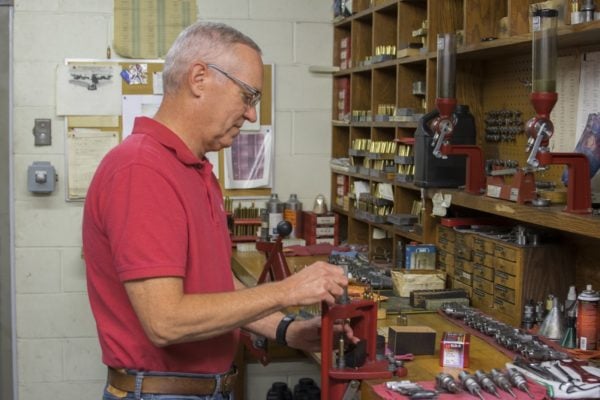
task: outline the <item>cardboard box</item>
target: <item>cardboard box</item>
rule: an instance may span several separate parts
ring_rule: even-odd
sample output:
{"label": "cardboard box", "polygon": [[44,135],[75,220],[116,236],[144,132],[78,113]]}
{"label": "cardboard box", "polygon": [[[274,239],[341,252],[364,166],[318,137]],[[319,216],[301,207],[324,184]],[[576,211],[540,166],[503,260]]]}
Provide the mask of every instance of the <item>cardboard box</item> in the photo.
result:
{"label": "cardboard box", "polygon": [[444,289],[440,290],[415,290],[410,293],[410,306],[420,308],[425,308],[427,300],[432,300],[436,299],[438,300],[453,301],[458,298],[463,298],[468,299],[468,293],[463,289]]}
{"label": "cardboard box", "polygon": [[470,334],[466,333],[456,333],[444,332],[440,344],[440,366],[446,367],[469,368],[469,362]]}
{"label": "cardboard box", "polygon": [[390,326],[388,332],[388,348],[396,355],[411,353],[415,355],[433,355],[435,351],[435,345],[436,331],[428,326]]}
{"label": "cardboard box", "polygon": [[411,292],[417,290],[421,290],[444,289],[446,276],[445,272],[440,270],[396,270],[391,271],[393,287],[395,294],[401,297],[409,297]]}
{"label": "cardboard box", "polygon": [[405,268],[413,270],[416,269],[426,269],[431,270],[435,269],[436,263],[436,246],[432,244],[419,244],[415,245],[407,245],[405,249]]}
{"label": "cardboard box", "polygon": [[303,217],[303,237],[308,245],[327,243],[334,245],[334,246],[339,244],[339,218],[337,214],[333,213],[319,215],[312,212],[305,211],[302,213]]}

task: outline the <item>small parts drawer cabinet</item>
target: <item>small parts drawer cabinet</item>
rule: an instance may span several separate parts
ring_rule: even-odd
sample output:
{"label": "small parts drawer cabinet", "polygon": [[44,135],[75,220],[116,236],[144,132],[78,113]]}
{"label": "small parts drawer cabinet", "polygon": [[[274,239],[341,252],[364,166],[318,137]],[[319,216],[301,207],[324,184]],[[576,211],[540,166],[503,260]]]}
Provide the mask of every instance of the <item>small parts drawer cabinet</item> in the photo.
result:
{"label": "small parts drawer cabinet", "polygon": [[551,244],[543,244],[535,246],[522,246],[467,231],[461,231],[439,225],[437,234],[438,258],[438,267],[446,271],[449,284],[451,288],[464,288],[470,293],[472,306],[476,307],[495,318],[515,326],[520,326],[524,305],[531,299],[536,301],[545,299],[549,293],[563,297],[568,291],[569,285],[574,283],[573,253],[565,245]]}

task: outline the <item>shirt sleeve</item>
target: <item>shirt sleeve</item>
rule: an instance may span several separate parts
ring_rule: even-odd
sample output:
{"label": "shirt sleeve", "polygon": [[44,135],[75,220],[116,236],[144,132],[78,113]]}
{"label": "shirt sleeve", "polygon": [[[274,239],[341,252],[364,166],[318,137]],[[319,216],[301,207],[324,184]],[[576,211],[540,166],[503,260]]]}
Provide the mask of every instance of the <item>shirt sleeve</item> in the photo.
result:
{"label": "shirt sleeve", "polygon": [[186,212],[174,186],[158,172],[147,166],[133,165],[116,173],[112,178],[105,194],[110,197],[105,200],[104,220],[105,228],[108,235],[114,262],[120,281],[167,276],[184,277],[187,257],[188,236]]}

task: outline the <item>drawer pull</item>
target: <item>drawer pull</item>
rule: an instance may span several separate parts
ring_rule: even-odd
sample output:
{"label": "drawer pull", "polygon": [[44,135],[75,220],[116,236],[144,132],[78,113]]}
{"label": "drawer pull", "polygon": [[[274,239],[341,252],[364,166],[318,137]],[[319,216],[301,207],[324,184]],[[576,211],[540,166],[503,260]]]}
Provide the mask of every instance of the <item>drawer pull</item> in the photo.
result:
{"label": "drawer pull", "polygon": [[507,280],[509,279],[509,275],[507,273],[497,270],[496,272],[496,276],[503,280]]}

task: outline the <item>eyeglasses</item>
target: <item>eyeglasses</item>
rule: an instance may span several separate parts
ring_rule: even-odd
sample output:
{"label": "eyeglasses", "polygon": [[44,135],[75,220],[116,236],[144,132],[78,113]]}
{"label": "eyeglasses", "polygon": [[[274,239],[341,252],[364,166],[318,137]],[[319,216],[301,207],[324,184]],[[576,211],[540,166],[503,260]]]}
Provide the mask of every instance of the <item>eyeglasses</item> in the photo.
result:
{"label": "eyeglasses", "polygon": [[222,68],[215,64],[207,64],[208,67],[213,69],[219,72],[242,88],[244,92],[244,101],[248,107],[254,107],[258,104],[261,99],[261,92],[255,88],[250,85],[226,72]]}

